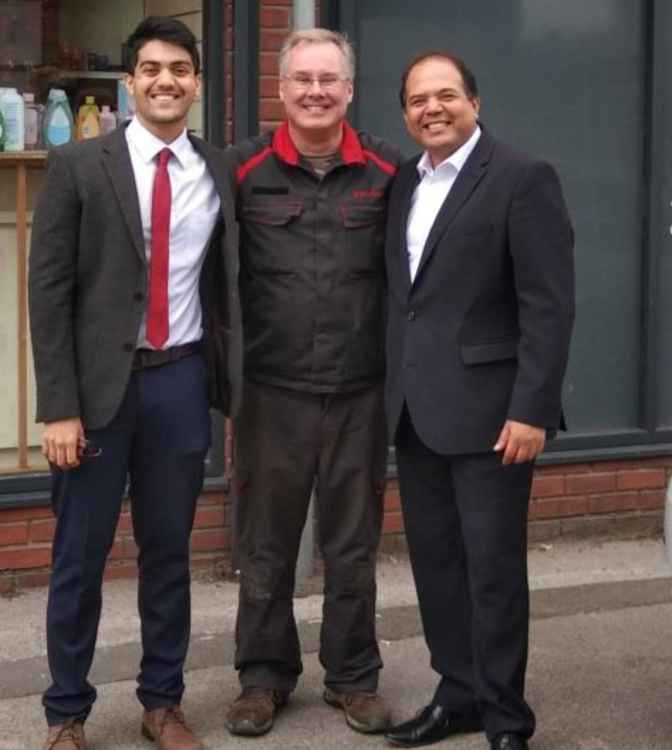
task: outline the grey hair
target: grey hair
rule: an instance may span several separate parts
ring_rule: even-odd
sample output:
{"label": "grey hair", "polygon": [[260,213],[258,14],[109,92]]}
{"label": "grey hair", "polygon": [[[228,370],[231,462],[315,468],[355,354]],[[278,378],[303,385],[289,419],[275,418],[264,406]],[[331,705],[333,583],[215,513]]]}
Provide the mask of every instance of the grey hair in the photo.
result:
{"label": "grey hair", "polygon": [[355,74],[355,56],[353,47],[344,34],[324,28],[313,28],[292,32],[285,40],[279,53],[279,71],[282,76],[287,73],[289,53],[300,44],[332,43],[339,49],[344,58],[348,78],[353,81]]}

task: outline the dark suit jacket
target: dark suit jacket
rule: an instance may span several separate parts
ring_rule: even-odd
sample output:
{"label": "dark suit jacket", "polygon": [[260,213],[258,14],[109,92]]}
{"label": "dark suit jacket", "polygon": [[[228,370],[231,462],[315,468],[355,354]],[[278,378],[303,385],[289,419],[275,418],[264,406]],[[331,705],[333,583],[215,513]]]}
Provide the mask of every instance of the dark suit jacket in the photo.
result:
{"label": "dark suit jacket", "polygon": [[497,142],[485,130],[456,180],[433,225],[413,285],[410,280],[406,241],[406,227],[411,197],[418,182],[416,157],[403,165],[393,185],[389,202],[386,255],[389,289],[389,312],[387,346],[387,409],[389,430],[394,437],[405,400],[419,437],[433,450],[444,455],[491,450],[506,418],[554,430],[559,427],[561,416],[561,391],[574,315],[573,233],[557,175],[550,165],[533,159]]}
{"label": "dark suit jacket", "polygon": [[[79,415],[87,429],[101,428],[113,418],[122,400],[130,375],[132,361],[148,291],[148,272],[136,186],[123,127],[107,136],[58,148],[50,153],[46,178],[34,215],[30,256],[29,293],[31,329],[37,386],[37,422],[48,422]],[[210,371],[210,397],[213,405],[227,413],[237,412],[241,391],[242,337],[237,285],[238,269],[237,232],[230,183],[220,151],[192,136],[191,142],[205,160],[221,197],[221,215],[211,238],[201,277],[201,296],[203,307],[204,351]]]}

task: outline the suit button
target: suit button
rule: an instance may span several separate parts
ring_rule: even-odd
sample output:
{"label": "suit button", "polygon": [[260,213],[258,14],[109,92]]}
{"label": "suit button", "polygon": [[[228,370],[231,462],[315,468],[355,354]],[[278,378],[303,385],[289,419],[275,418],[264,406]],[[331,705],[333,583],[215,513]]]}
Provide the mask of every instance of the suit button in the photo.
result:
{"label": "suit button", "polygon": [[144,300],[145,296],[143,292],[136,292],[133,296],[134,300],[139,302]]}
{"label": "suit button", "polygon": [[124,351],[128,352],[132,352],[135,348],[133,344],[129,342],[124,342],[123,347]]}
{"label": "suit button", "polygon": [[408,312],[407,319],[410,321],[414,321],[416,318],[416,312],[413,310],[412,310]]}

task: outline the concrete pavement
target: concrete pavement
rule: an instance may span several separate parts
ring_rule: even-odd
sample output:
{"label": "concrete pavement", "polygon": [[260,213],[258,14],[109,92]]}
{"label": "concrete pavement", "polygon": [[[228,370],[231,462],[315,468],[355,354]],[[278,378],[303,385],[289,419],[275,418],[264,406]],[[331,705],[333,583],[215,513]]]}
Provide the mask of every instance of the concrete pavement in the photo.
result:
{"label": "concrete pavement", "polygon": [[[672,571],[665,560],[660,540],[596,544],[588,542],[537,546],[530,552],[533,615],[528,696],[538,715],[539,730],[532,743],[533,750],[613,750],[623,747],[652,750],[672,747]],[[305,657],[305,672],[296,693],[271,734],[257,740],[232,738],[222,726],[223,707],[237,695],[237,683],[232,666],[232,637],[237,589],[235,582],[196,582],[194,585],[194,620],[185,706],[190,722],[200,731],[209,750],[217,748],[383,748],[382,738],[357,735],[347,728],[340,713],[321,702],[321,669],[315,654],[322,598],[316,593],[296,600],[296,610]],[[44,731],[39,696],[47,681],[43,628],[45,591],[39,589],[0,603],[0,750],[26,750],[40,747]],[[143,748],[149,746],[139,735],[139,709],[134,697],[134,679],[138,661],[138,632],[134,582],[114,582],[105,587],[105,607],[94,673],[100,696],[86,730],[94,750]],[[381,561],[378,629],[385,666],[380,687],[401,720],[429,699],[435,683],[422,637],[411,577],[406,559]],[[448,741],[436,746],[464,750],[488,747],[482,734]],[[306,588],[319,588],[317,580]]]}

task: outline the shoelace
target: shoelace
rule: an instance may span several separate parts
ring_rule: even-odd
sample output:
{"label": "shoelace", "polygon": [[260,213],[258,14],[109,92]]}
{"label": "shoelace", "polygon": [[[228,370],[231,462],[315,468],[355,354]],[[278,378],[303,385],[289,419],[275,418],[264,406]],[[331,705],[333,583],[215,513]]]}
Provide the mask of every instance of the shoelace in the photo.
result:
{"label": "shoelace", "polygon": [[77,748],[81,748],[81,738],[74,728],[74,722],[71,722],[64,725],[60,730],[50,745],[48,750],[52,750],[60,741],[71,741]]}

